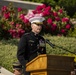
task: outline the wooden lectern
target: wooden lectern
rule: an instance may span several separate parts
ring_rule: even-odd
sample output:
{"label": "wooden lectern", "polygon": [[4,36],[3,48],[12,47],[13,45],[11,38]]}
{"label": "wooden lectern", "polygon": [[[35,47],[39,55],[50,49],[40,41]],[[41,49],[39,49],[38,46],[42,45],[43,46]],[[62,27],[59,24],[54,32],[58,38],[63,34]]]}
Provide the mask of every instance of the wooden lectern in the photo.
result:
{"label": "wooden lectern", "polygon": [[43,54],[44,55],[40,55],[38,56],[34,59],[28,63],[26,65],[26,71],[30,72],[30,75],[72,75],[70,74],[73,69],[74,71],[74,57],[60,56],[53,55],[49,55]]}

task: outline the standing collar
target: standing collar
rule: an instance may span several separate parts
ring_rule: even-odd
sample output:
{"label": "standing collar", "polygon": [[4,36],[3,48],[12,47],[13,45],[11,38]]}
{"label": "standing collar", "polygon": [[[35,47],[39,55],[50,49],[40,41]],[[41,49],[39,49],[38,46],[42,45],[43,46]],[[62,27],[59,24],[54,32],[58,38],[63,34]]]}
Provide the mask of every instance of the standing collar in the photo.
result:
{"label": "standing collar", "polygon": [[31,31],[31,34],[35,36],[39,36],[39,34],[35,34],[35,33]]}

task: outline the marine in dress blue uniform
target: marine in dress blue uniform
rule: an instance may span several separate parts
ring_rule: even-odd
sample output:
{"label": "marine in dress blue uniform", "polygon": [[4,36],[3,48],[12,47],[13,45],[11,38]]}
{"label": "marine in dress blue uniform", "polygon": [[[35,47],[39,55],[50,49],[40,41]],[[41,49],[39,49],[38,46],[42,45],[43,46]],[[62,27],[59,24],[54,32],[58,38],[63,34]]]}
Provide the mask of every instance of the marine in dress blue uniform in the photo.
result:
{"label": "marine in dress blue uniform", "polygon": [[[41,35],[37,34],[35,34],[32,30],[31,32],[27,33],[24,34],[21,38],[19,42],[17,54],[17,57],[20,63],[24,66],[24,71],[26,68],[26,66],[25,65],[30,61],[36,57],[41,54],[46,54],[46,47],[45,40]],[[31,19],[30,22],[37,25],[43,25],[41,23],[43,22],[44,18],[42,17],[35,17]],[[25,74],[23,75],[29,75],[31,74],[25,71]]]}

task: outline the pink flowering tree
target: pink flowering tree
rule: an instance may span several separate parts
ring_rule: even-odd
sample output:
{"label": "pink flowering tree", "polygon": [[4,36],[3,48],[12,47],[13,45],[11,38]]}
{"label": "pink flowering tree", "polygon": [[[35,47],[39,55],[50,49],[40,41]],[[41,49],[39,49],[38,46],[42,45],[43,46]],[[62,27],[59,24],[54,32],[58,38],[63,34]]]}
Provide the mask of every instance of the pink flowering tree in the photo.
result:
{"label": "pink flowering tree", "polygon": [[26,18],[26,20],[30,18],[30,17],[37,16],[41,16],[45,17],[44,28],[44,32],[51,33],[53,35],[61,35],[59,36],[64,35],[65,37],[68,33],[73,27],[72,22],[71,24],[70,19],[67,14],[65,10],[64,12],[64,9],[59,7],[60,6],[57,6],[54,8],[50,6],[47,6],[43,4],[44,5],[41,5],[37,6],[35,10],[34,10],[29,14],[32,15],[28,18],[27,19],[28,14],[25,18]]}
{"label": "pink flowering tree", "polygon": [[20,7],[16,8],[13,7],[11,3],[9,6],[3,6],[0,10],[0,37],[7,37],[5,38],[10,37],[15,38],[19,38],[26,32],[30,31],[31,27],[30,29],[30,24],[29,19],[32,17],[37,16],[41,16],[45,17],[45,20],[43,25],[44,31],[45,32],[49,33],[53,35],[57,35],[61,36],[62,35],[66,36],[68,33],[73,27],[72,22],[71,24],[70,19],[67,15],[65,10],[64,12],[64,9],[59,7],[60,6],[56,6],[54,9],[53,7],[44,5],[45,4],[37,6],[36,9],[30,12],[29,12],[26,14],[27,11],[25,11],[21,8]]}

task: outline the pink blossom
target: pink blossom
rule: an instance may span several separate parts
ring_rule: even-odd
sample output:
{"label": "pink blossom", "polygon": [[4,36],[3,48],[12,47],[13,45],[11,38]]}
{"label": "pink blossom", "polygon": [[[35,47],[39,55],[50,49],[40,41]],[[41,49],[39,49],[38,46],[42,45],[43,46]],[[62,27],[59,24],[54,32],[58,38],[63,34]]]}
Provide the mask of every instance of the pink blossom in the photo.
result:
{"label": "pink blossom", "polygon": [[14,25],[14,22],[12,21],[9,23],[12,25]]}
{"label": "pink blossom", "polygon": [[57,29],[57,25],[53,23],[51,29],[52,27],[52,31],[55,31]]}
{"label": "pink blossom", "polygon": [[60,21],[60,17],[55,17],[56,22],[57,21]]}
{"label": "pink blossom", "polygon": [[3,12],[7,10],[7,6],[4,6],[1,8],[2,12]]}
{"label": "pink blossom", "polygon": [[20,28],[20,24],[17,23],[16,26],[16,28]]}
{"label": "pink blossom", "polygon": [[46,8],[46,5],[44,4],[43,3],[42,8]]}
{"label": "pink blossom", "polygon": [[16,30],[14,29],[10,29],[9,31],[13,38],[17,37],[16,36]]}
{"label": "pink blossom", "polygon": [[44,11],[51,11],[51,7],[49,6],[45,8]]}
{"label": "pink blossom", "polygon": [[62,17],[62,22],[68,22],[69,20],[69,18],[65,17],[63,19]]}
{"label": "pink blossom", "polygon": [[21,29],[20,30],[19,28],[17,37],[20,38],[25,32],[25,30]]}
{"label": "pink blossom", "polygon": [[46,9],[46,5],[44,4],[42,5],[40,5],[36,7],[36,11],[42,11],[45,7]]}
{"label": "pink blossom", "polygon": [[49,6],[45,8],[44,9],[42,13],[43,13],[43,16],[49,16],[51,14],[50,9],[51,11],[51,7]]}
{"label": "pink blossom", "polygon": [[35,10],[31,11],[35,14],[38,12]]}
{"label": "pink blossom", "polygon": [[16,30],[14,29],[10,29],[9,31],[13,38],[20,38],[25,32],[25,30],[21,29]]}
{"label": "pink blossom", "polygon": [[25,30],[21,30],[21,33],[24,34],[25,32]]}
{"label": "pink blossom", "polygon": [[71,28],[70,24],[67,24],[66,27],[66,29],[70,29]]}
{"label": "pink blossom", "polygon": [[25,15],[24,14],[20,14],[19,18],[23,20]]}
{"label": "pink blossom", "polygon": [[28,23],[30,21],[26,18],[24,18],[23,21],[24,23]]}
{"label": "pink blossom", "polygon": [[44,17],[47,16],[49,16],[51,13],[50,12],[46,10],[47,11],[43,11],[42,13]]}
{"label": "pink blossom", "polygon": [[58,13],[57,12],[53,12],[54,17],[55,16],[58,16]]}
{"label": "pink blossom", "polygon": [[65,34],[64,33],[66,32],[65,29],[61,29],[61,33]]}
{"label": "pink blossom", "polygon": [[18,12],[21,12],[22,10],[23,9],[19,7],[18,10]]}
{"label": "pink blossom", "polygon": [[9,13],[4,13],[4,18],[6,19],[10,18],[10,13],[8,12]]}
{"label": "pink blossom", "polygon": [[20,30],[15,31],[17,30],[13,30],[12,37],[15,38],[20,38],[21,37],[23,33],[21,33],[21,30],[23,29],[18,29]]}
{"label": "pink blossom", "polygon": [[25,33],[25,30],[21,29],[19,29],[18,32],[22,34]]}
{"label": "pink blossom", "polygon": [[37,6],[36,10],[32,12],[36,14],[38,13],[38,14],[43,12],[45,8],[47,8],[46,11],[48,9],[44,3],[43,5],[41,5]]}
{"label": "pink blossom", "polygon": [[37,5],[36,11],[40,11],[44,8],[40,5],[38,7]]}
{"label": "pink blossom", "polygon": [[52,24],[52,19],[50,18],[48,18],[47,22],[48,24]]}
{"label": "pink blossom", "polygon": [[62,8],[61,10],[60,8],[58,12],[60,12],[62,15],[63,11]]}

